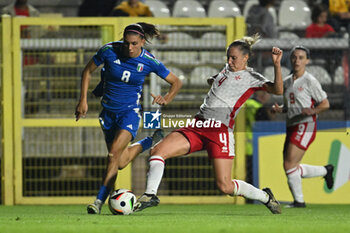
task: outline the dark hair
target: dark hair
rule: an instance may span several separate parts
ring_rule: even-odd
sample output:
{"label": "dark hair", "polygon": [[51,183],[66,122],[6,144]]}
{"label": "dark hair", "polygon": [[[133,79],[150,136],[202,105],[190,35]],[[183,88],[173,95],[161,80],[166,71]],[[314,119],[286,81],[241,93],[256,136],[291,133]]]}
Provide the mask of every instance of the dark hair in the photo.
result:
{"label": "dark hair", "polygon": [[268,5],[269,4],[273,4],[274,2],[274,0],[259,0],[259,5],[264,7]]}
{"label": "dark hair", "polygon": [[307,59],[310,59],[310,50],[304,46],[300,45],[296,45],[298,46],[295,46],[291,49],[290,54],[291,57],[295,51],[296,50],[302,50],[306,52],[306,55]]}
{"label": "dark hair", "polygon": [[242,39],[236,40],[230,44],[228,48],[227,49],[227,58],[228,56],[229,50],[233,47],[238,47],[243,54],[248,54],[249,57],[251,57],[251,47],[260,40],[260,36],[258,33],[250,37],[243,37]]}
{"label": "dark hair", "polygon": [[159,32],[157,28],[152,24],[145,23],[143,22],[138,22],[140,23],[131,24],[127,26],[124,30],[123,34],[123,38],[124,38],[129,34],[135,34],[139,35],[142,39],[145,39],[148,43],[150,38],[151,39],[155,36],[159,36]]}
{"label": "dark hair", "polygon": [[312,12],[311,17],[313,23],[317,23],[317,21],[318,17],[322,14],[320,13],[327,12],[328,12],[327,8],[323,5],[317,5],[313,8]]}

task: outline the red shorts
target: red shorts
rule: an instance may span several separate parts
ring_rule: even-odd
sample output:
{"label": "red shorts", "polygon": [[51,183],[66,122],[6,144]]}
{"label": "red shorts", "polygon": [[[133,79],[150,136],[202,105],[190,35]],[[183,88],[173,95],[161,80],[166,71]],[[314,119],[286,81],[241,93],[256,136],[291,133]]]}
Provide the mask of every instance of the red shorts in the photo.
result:
{"label": "red shorts", "polygon": [[316,136],[316,131],[317,127],[316,122],[304,122],[306,123],[302,123],[295,125],[291,126],[287,128],[287,132],[286,139],[284,147],[284,152],[287,148],[287,144],[291,143],[302,149],[307,150],[310,145],[314,140]]}
{"label": "red shorts", "polygon": [[[214,159],[214,158],[233,159],[235,155],[234,150],[234,143],[233,130],[222,124],[218,127],[210,127],[206,128],[202,127],[197,127],[196,124],[194,126],[190,126],[182,128],[175,130],[175,132],[179,132],[183,134],[188,140],[190,144],[190,149],[187,155],[194,152],[203,150],[207,150],[209,158]],[[205,122],[202,120],[196,119],[195,122],[200,121]]]}

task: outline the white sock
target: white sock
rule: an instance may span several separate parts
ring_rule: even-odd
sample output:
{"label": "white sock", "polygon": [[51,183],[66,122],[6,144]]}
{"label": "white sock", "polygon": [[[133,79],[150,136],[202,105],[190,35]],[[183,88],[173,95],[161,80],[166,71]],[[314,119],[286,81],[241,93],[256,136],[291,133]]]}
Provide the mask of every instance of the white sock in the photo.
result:
{"label": "white sock", "polygon": [[304,164],[300,164],[300,170],[302,179],[303,178],[320,177],[322,177],[326,175],[327,173],[327,171],[325,167],[323,166],[316,166]]}
{"label": "white sock", "polygon": [[300,202],[304,202],[302,190],[301,176],[299,167],[295,167],[286,171],[288,182],[289,187],[291,191],[295,201]]}
{"label": "white sock", "polygon": [[164,159],[160,156],[151,156],[149,159],[149,170],[147,178],[147,185],[145,193],[149,194],[153,194],[156,195],[163,175],[165,164],[165,163]]}
{"label": "white sock", "polygon": [[99,207],[97,208],[101,208],[103,204],[104,203],[100,200],[98,199],[97,198],[94,202],[95,205]]}
{"label": "white sock", "polygon": [[243,196],[243,197],[254,200],[258,200],[262,202],[263,203],[267,203],[269,200],[269,195],[265,192],[249,184],[244,181],[240,180],[232,180],[232,181],[234,185],[235,186],[233,195]]}

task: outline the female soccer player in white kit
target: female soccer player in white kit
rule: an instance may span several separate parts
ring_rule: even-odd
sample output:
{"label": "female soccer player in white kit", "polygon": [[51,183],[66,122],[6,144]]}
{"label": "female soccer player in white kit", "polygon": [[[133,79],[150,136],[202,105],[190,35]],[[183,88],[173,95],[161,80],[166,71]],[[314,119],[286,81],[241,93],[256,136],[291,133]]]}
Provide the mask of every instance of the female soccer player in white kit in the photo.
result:
{"label": "female soccer player in white kit", "polygon": [[[145,193],[139,199],[135,206],[135,211],[139,211],[145,208],[158,205],[159,200],[156,194],[163,175],[165,164],[165,160],[171,158],[189,154],[196,151],[207,150],[209,157],[212,161],[215,174],[216,183],[219,189],[225,194],[236,196],[238,195],[247,198],[260,201],[266,205],[272,213],[277,214],[281,213],[280,205],[273,195],[269,187],[261,190],[241,180],[232,180],[231,175],[234,155],[234,147],[233,130],[236,116],[244,103],[256,90],[264,90],[270,93],[281,95],[283,91],[283,85],[280,66],[280,61],[282,57],[282,50],[274,47],[272,50],[272,55],[275,71],[275,75],[273,83],[266,79],[260,74],[247,67],[248,58],[250,58],[252,45],[258,41],[259,35],[252,37],[245,37],[242,39],[234,41],[227,49],[227,64],[220,73],[210,78],[207,82],[212,86],[198,112],[195,118],[195,124],[173,131],[151,150],[149,162],[150,167],[147,179],[147,185]],[[208,129],[203,126],[209,125]]]}
{"label": "female soccer player in white kit", "polygon": [[283,80],[284,90],[284,105],[282,106],[275,104],[272,108],[277,112],[287,112],[287,133],[284,146],[283,157],[284,161],[283,165],[287,176],[288,184],[293,196],[294,200],[288,207],[306,207],[303,196],[301,178],[319,177],[324,177],[328,188],[331,189],[333,185],[333,165],[319,166],[314,166],[300,163],[306,151],[315,138],[316,134],[316,122],[317,114],[326,110],[329,108],[329,103],[327,98],[327,94],[323,91],[321,86],[317,79],[311,74],[306,71],[306,66],[309,62],[310,54],[309,50],[303,46],[295,46],[291,52],[291,61],[293,69],[292,73]]}

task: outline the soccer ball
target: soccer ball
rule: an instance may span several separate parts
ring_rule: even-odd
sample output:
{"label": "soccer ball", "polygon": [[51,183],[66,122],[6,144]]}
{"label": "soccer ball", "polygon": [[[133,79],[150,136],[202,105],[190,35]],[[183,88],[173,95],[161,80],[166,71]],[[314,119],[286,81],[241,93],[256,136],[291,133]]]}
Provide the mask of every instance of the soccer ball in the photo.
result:
{"label": "soccer ball", "polygon": [[133,211],[134,206],[136,202],[136,197],[132,192],[132,191],[125,189],[120,189],[113,191],[112,194],[111,193],[108,203],[110,211],[115,215],[128,215],[132,213]]}

